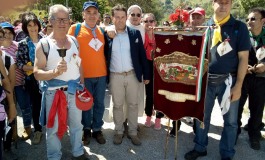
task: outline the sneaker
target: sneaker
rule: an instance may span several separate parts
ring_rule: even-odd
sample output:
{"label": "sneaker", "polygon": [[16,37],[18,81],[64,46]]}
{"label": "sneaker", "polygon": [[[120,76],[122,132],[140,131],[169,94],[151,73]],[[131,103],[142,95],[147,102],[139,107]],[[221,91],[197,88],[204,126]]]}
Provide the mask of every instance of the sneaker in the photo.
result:
{"label": "sneaker", "polygon": [[154,129],[156,130],[160,130],[161,128],[161,119],[160,118],[156,118],[155,121]]}
{"label": "sneaker", "polygon": [[102,131],[97,131],[92,133],[92,137],[96,139],[96,141],[100,144],[105,144],[106,142],[106,141],[102,133]]}
{"label": "sneaker", "polygon": [[83,140],[83,144],[85,145],[89,145],[91,138],[91,130],[89,129],[84,129],[82,140]]}
{"label": "sneaker", "polygon": [[85,154],[83,154],[77,157],[73,157],[72,160],[89,160],[88,156],[87,158]]}
{"label": "sneaker", "polygon": [[150,126],[151,128],[152,123],[151,118],[152,117],[148,116],[146,118],[145,126],[149,128]]}
{"label": "sneaker", "polygon": [[250,139],[250,147],[255,150],[260,150],[260,141],[255,139]]}
{"label": "sneaker", "polygon": [[23,132],[22,135],[22,139],[25,140],[29,139],[31,135],[32,129],[31,131],[31,127],[25,127]]}
{"label": "sneaker", "polygon": [[35,145],[40,143],[42,135],[42,132],[38,131],[36,131],[35,133],[34,131],[34,135],[32,140],[32,144],[34,144]]}
{"label": "sneaker", "polygon": [[113,143],[117,145],[121,144],[122,142],[122,140],[124,136],[123,134],[115,134],[114,136]]}
{"label": "sneaker", "polygon": [[141,142],[137,135],[129,135],[127,136],[129,140],[130,138],[132,143],[133,144],[138,146],[141,145]]}
{"label": "sneaker", "polygon": [[195,151],[197,150],[193,150],[185,154],[185,156],[184,156],[186,160],[195,160],[199,157],[206,156],[207,155],[207,151],[201,152]]}

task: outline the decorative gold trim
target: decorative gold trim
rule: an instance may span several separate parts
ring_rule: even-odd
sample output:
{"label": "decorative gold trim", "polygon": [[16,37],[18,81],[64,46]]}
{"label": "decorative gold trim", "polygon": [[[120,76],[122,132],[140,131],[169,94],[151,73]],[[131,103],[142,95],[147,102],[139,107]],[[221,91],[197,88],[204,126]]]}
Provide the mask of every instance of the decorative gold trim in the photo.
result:
{"label": "decorative gold trim", "polygon": [[[176,51],[168,55],[165,55],[161,57],[157,57],[154,59],[154,63],[157,70],[161,78],[164,82],[173,83],[182,83],[188,85],[196,85],[196,81],[198,74],[199,58],[195,56],[189,56],[189,55],[182,52],[180,52]],[[208,68],[208,60],[204,60],[203,76],[205,74]]]}

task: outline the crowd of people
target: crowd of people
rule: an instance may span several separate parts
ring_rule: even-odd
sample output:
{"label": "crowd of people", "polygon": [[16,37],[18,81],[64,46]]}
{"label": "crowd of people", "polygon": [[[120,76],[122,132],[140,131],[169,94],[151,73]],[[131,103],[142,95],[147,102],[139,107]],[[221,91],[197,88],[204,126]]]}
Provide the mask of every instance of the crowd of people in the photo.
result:
{"label": "crowd of people", "polygon": [[[122,144],[124,136],[128,137],[134,145],[139,146],[142,142],[138,135],[139,127],[137,117],[145,112],[146,116],[145,126],[150,127],[154,124],[154,129],[160,130],[163,113],[154,110],[153,99],[153,87],[154,83],[153,74],[153,63],[156,46],[154,27],[158,26],[154,13],[143,13],[141,6],[133,5],[127,9],[122,5],[118,4],[111,9],[111,13],[104,13],[102,22],[99,21],[100,17],[98,2],[88,1],[83,4],[82,18],[84,22],[73,24],[71,23],[69,11],[65,6],[58,4],[51,6],[47,17],[42,21],[32,12],[23,13],[12,25],[10,19],[0,16],[0,52],[2,57],[0,61],[1,82],[0,89],[1,96],[0,115],[0,159],[2,159],[2,150],[6,153],[11,152],[11,143],[17,135],[15,130],[16,116],[16,103],[21,108],[24,129],[21,139],[26,140],[32,138],[32,145],[38,145],[43,137],[46,137],[47,160],[59,160],[62,156],[62,150],[61,140],[68,127],[70,135],[73,159],[89,159],[84,152],[84,145],[88,146],[92,137],[100,144],[106,144],[103,127],[104,101],[106,87],[110,89],[113,101],[113,117],[115,126],[113,142],[116,146]],[[234,148],[241,130],[241,119],[244,105],[248,98],[250,114],[247,126],[243,127],[248,131],[250,147],[255,150],[260,150],[261,129],[265,126],[262,122],[265,99],[265,26],[265,8],[254,8],[250,10],[245,23],[234,18],[231,14],[232,0],[212,0],[213,13],[212,18],[205,23],[205,9],[198,7],[193,9],[189,8],[189,21],[185,25],[192,32],[203,29],[195,26],[210,26],[211,33],[208,58],[209,64],[203,124],[196,119],[186,118],[193,124],[195,148],[184,155],[186,160],[194,160],[207,154],[208,134],[215,98],[221,106],[224,123],[219,149],[222,160],[233,159],[236,152]],[[76,101],[76,91],[84,91],[85,87],[93,97],[93,107],[88,110],[79,110]],[[173,121],[173,127],[169,135],[175,136],[181,125],[180,121]],[[6,123],[12,129],[5,135]],[[171,22],[165,21],[162,26],[169,27]],[[140,105],[145,93],[145,105]],[[151,121],[153,116],[155,111],[155,122]],[[46,126],[46,134],[41,130]],[[65,55],[57,54],[64,51]]]}

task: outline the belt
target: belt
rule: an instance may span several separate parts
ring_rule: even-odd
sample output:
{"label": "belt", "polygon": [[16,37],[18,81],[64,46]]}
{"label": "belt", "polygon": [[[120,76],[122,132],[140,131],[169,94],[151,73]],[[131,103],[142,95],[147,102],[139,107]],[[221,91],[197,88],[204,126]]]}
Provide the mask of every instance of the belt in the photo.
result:
{"label": "belt", "polygon": [[122,73],[116,72],[110,72],[113,74],[117,75],[121,75],[125,76],[130,75],[134,73],[134,70],[131,70],[127,72],[120,72]]}
{"label": "belt", "polygon": [[68,87],[61,87],[55,90],[67,91],[68,89]]}

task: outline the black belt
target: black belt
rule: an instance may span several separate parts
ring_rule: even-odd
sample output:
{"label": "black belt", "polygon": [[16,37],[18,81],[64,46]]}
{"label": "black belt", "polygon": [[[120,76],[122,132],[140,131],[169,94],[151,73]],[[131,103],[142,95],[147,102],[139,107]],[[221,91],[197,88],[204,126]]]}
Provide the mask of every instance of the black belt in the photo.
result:
{"label": "black belt", "polygon": [[68,87],[61,87],[55,90],[67,91],[68,89]]}

